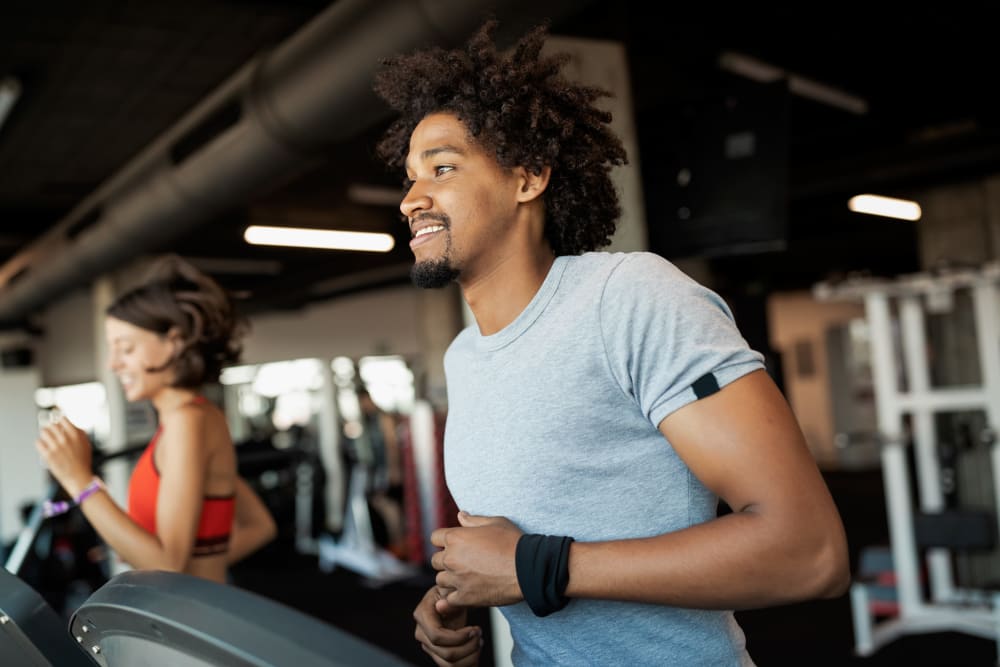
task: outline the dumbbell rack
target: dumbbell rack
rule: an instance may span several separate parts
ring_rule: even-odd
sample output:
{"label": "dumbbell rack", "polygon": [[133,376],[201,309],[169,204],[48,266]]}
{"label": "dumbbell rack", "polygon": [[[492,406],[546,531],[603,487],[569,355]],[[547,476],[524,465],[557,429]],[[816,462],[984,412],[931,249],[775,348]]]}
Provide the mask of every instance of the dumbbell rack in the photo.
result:
{"label": "dumbbell rack", "polygon": [[[881,459],[899,612],[897,617],[877,621],[871,613],[867,585],[859,580],[851,585],[851,597],[856,653],[869,656],[888,643],[905,635],[952,631],[1000,641],[1000,593],[958,588],[954,582],[951,553],[947,548],[930,548],[922,564],[916,542],[906,453],[907,439],[913,443],[920,511],[927,513],[939,512],[945,507],[937,458],[934,413],[970,410],[984,410],[990,428],[1000,426],[1000,264],[973,270],[905,276],[895,279],[854,279],[836,284],[822,283],[813,288],[814,296],[821,300],[851,300],[864,302],[870,337],[872,372],[879,433],[882,440]],[[926,354],[925,313],[947,311],[958,289],[971,289],[981,374],[980,386],[932,388]],[[992,479],[1000,481],[1000,447],[994,438],[990,452]],[[911,433],[905,435],[903,423],[905,415],[911,416]],[[930,587],[925,597],[920,577],[924,570]],[[908,386],[902,390],[898,378],[903,370]],[[995,514],[1000,518],[1000,502],[995,498]]]}

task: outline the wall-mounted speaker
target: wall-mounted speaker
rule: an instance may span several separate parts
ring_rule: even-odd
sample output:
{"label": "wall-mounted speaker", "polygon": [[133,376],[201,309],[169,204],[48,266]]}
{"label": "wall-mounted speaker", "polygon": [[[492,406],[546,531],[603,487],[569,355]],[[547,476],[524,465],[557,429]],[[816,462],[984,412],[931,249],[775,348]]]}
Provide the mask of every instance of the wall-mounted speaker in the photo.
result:
{"label": "wall-mounted speaker", "polygon": [[650,249],[666,257],[712,257],[782,250],[787,242],[787,212],[788,94],[786,83],[763,84],[731,78],[712,94],[665,112],[650,129],[657,134],[658,156],[651,161],[647,155],[643,166],[647,206]]}

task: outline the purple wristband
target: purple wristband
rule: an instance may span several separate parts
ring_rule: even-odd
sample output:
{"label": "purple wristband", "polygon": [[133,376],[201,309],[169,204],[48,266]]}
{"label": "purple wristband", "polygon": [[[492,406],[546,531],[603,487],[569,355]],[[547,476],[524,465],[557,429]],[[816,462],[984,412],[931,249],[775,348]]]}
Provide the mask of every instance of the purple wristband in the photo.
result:
{"label": "purple wristband", "polygon": [[43,504],[43,517],[48,518],[62,514],[68,511],[73,505],[67,501],[57,501],[45,500]]}
{"label": "purple wristband", "polygon": [[81,505],[84,500],[98,491],[104,488],[103,482],[99,478],[95,476],[87,486],[80,493],[75,499],[75,505]]}
{"label": "purple wristband", "polygon": [[75,505],[79,505],[86,499],[98,491],[105,488],[103,483],[96,475],[87,486],[75,497],[73,502],[63,501],[56,501],[46,500],[43,504],[43,514],[45,518],[48,518],[62,514],[68,511]]}

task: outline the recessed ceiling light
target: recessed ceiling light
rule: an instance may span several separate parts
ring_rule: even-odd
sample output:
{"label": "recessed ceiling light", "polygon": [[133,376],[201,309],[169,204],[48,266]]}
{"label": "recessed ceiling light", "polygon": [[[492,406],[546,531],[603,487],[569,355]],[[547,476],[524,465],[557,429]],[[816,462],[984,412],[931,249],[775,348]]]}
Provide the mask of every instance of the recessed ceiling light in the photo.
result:
{"label": "recessed ceiling light", "polygon": [[869,194],[853,196],[848,202],[848,207],[851,211],[873,215],[913,221],[919,220],[922,214],[921,208],[918,203],[914,201]]}
{"label": "recessed ceiling light", "polygon": [[245,230],[244,238],[249,244],[279,246],[345,250],[376,252],[388,252],[394,247],[395,241],[391,235],[384,233],[361,232],[334,230],[252,225]]}

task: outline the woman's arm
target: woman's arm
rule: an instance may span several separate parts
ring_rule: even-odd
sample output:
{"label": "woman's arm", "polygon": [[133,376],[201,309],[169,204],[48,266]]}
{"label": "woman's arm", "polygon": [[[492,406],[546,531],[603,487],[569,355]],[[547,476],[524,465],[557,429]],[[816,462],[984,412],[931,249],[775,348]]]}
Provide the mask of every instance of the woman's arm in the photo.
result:
{"label": "woman's arm", "polygon": [[156,461],[160,468],[160,481],[156,509],[156,533],[161,546],[161,553],[145,555],[152,558],[152,565],[133,562],[134,567],[154,567],[174,571],[185,571],[192,556],[205,497],[209,469],[210,451],[209,443],[218,436],[210,431],[218,425],[203,407],[196,404],[189,404],[171,411],[168,415],[161,415],[162,428],[157,445],[158,456]]}
{"label": "woman's arm", "polygon": [[[207,465],[203,444],[203,417],[199,411],[185,408],[163,433],[157,446],[173,449],[170,456],[163,456],[160,487],[157,505],[157,534],[152,534],[138,524],[104,490],[93,494],[80,505],[84,515],[109,547],[134,568],[184,571],[191,554],[200,513]],[[64,418],[58,422],[43,429],[36,445],[50,471],[68,494],[75,498],[92,480],[91,446],[85,433]]]}
{"label": "woman's arm", "polygon": [[243,478],[237,476],[236,487],[236,508],[226,563],[230,565],[241,560],[273,540],[277,535],[277,525],[265,504]]}

